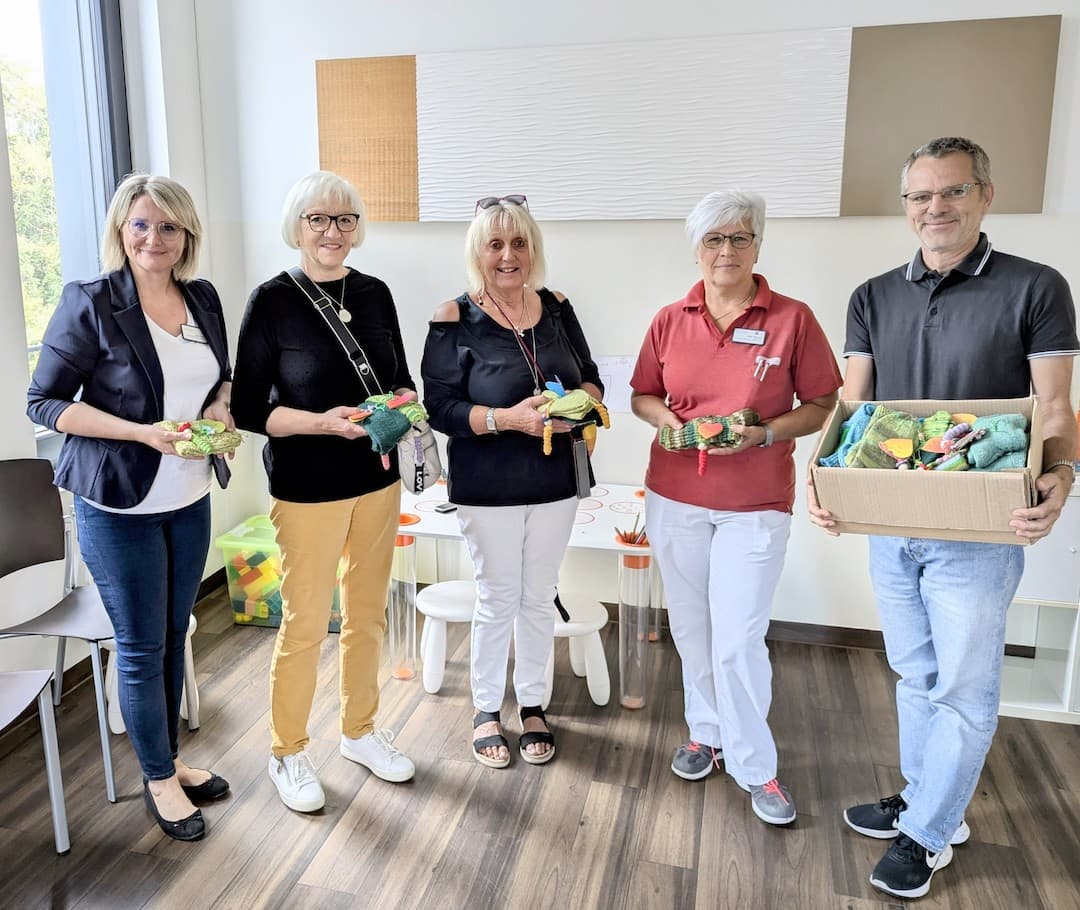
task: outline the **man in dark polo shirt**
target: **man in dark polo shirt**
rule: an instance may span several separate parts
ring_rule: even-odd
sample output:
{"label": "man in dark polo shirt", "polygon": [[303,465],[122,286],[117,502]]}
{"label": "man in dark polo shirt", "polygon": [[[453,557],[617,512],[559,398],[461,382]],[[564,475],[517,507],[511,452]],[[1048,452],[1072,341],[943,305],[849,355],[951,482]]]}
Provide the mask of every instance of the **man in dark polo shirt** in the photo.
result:
{"label": "man in dark polo shirt", "polygon": [[[996,251],[979,226],[994,197],[988,156],[977,144],[962,138],[938,138],[913,152],[901,170],[901,196],[906,216],[921,245],[910,262],[864,283],[850,297],[844,353],[847,363],[842,397],[849,400],[1005,398],[1037,394],[1043,417],[1043,472],[1036,482],[1041,501],[1035,508],[1016,510],[1010,523],[1019,538],[1035,541],[1050,533],[1073,482],[1077,438],[1070,389],[1074,356],[1080,354],[1073,303],[1066,280],[1051,267]],[[971,835],[963,815],[976,786],[996,726],[1007,611],[1024,570],[1022,546],[873,536],[869,539],[871,572],[889,663],[900,676],[896,692],[903,788],[899,794],[847,809],[843,817],[853,829],[872,838],[896,838],[870,875],[873,886],[902,898],[926,895],[933,874],[953,860],[952,845],[963,843]],[[834,523],[830,514],[818,507],[811,487],[809,501],[811,521],[828,530]]]}

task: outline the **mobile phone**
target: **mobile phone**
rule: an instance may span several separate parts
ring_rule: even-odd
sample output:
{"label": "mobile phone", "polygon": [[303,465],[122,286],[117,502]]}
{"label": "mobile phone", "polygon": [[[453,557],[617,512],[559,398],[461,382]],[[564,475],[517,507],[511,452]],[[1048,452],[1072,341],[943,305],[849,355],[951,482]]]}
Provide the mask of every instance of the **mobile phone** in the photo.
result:
{"label": "mobile phone", "polygon": [[438,504],[434,507],[434,511],[440,513],[447,513],[455,511],[457,507],[455,504],[448,502]]}

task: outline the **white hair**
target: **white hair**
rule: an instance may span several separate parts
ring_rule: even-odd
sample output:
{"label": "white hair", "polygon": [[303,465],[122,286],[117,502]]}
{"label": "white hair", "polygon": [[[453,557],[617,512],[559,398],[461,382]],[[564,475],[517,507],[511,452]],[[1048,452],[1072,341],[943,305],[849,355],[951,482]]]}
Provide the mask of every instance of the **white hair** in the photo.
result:
{"label": "white hair", "polygon": [[766,204],[764,198],[756,193],[739,190],[726,190],[710,193],[700,200],[686,219],[685,229],[693,250],[698,248],[706,234],[718,228],[730,225],[739,225],[755,235],[755,244],[760,250],[765,224]]}
{"label": "white hair", "polygon": [[359,216],[356,229],[348,234],[352,248],[358,247],[364,240],[366,228],[364,205],[359,193],[353,185],[339,175],[326,171],[317,171],[299,180],[289,191],[283,204],[281,228],[282,238],[288,246],[294,249],[299,249],[300,218],[311,206],[321,204],[342,208]]}

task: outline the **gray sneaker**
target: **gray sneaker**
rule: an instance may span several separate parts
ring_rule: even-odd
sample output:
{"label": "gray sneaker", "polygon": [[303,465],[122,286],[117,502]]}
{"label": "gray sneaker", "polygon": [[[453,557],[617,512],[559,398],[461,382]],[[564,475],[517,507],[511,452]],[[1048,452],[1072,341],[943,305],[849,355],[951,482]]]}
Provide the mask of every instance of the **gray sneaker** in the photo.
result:
{"label": "gray sneaker", "polygon": [[692,740],[679,746],[675,753],[671,766],[672,771],[678,776],[687,780],[699,780],[709,775],[714,766],[719,768],[719,763],[722,758],[722,749],[718,747],[713,747]]}
{"label": "gray sneaker", "polygon": [[790,793],[776,778],[762,785],[752,785],[748,787],[751,797],[753,811],[760,819],[769,824],[778,825],[787,825],[796,819],[795,805]]}

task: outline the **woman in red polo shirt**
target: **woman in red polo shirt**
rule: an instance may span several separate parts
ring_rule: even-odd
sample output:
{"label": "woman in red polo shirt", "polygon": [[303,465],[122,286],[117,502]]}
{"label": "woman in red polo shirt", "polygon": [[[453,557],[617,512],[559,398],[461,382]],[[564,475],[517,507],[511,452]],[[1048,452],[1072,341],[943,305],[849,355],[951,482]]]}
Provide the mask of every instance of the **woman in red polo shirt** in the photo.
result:
{"label": "woman in red polo shirt", "polygon": [[672,635],[682,660],[689,741],[676,750],[671,770],[687,780],[703,779],[722,758],[736,783],[751,794],[753,812],[770,824],[789,824],[797,815],[791,794],[777,779],[777,750],[767,719],[771,698],[771,671],[765,638],[774,593],[784,561],[795,489],[794,438],[819,431],[836,400],[842,378],[826,337],[807,304],[772,292],[763,276],[753,273],[764,231],[765,201],[757,194],[729,190],[704,197],[687,218],[686,229],[703,277],[684,298],[661,309],[650,325],[632,376],[634,414],[654,426],[677,429],[693,417],[727,415],[745,407],[759,412],[761,425],[735,428],[742,438],[736,447],[708,449],[707,469],[700,475],[697,450],[668,451],[653,441],[646,479],[646,529],[662,575]]}

